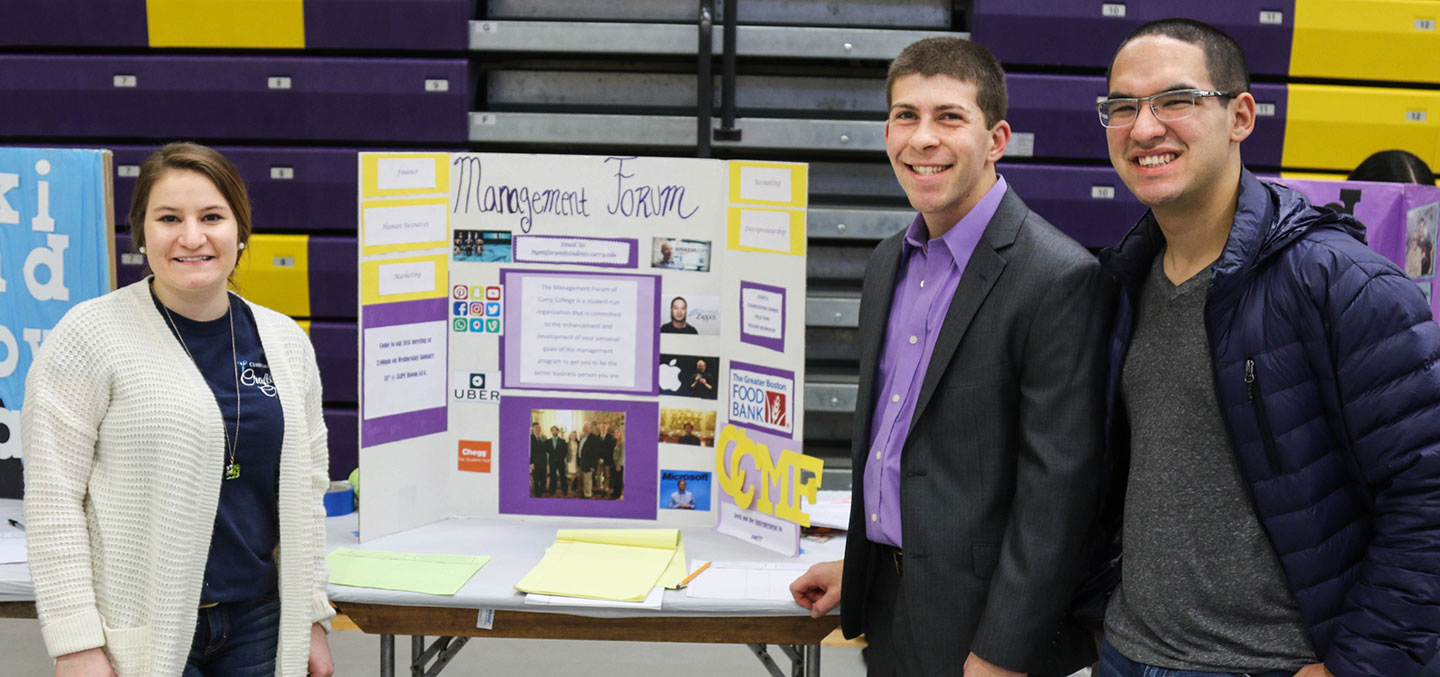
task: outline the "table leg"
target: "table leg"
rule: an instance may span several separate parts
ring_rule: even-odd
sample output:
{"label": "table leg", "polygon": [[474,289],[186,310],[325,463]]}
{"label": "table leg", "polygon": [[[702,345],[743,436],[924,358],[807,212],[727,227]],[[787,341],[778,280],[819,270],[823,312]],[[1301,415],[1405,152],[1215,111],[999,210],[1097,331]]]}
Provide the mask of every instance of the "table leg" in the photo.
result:
{"label": "table leg", "polygon": [[785,677],[785,673],[780,668],[768,652],[766,644],[748,644],[747,646],[766,669],[772,677]]}
{"label": "table leg", "polygon": [[803,646],[804,658],[804,677],[820,677],[821,673],[821,644]]}
{"label": "table leg", "polygon": [[394,677],[394,672],[395,668],[394,663],[395,637],[390,634],[382,634],[380,637],[380,673],[381,677]]}
{"label": "table leg", "polygon": [[425,636],[412,636],[412,655],[410,665],[410,673],[412,677],[423,677],[424,673],[423,664],[421,658],[425,648]]}

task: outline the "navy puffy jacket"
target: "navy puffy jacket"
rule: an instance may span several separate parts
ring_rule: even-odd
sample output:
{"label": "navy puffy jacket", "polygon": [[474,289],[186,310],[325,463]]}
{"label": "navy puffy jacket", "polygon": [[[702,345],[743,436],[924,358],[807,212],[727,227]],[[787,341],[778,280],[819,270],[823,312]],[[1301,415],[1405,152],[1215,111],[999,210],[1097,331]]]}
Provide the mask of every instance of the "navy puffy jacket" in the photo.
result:
{"label": "navy puffy jacket", "polygon": [[[1393,264],[1365,246],[1363,226],[1349,216],[1311,205],[1301,193],[1259,180],[1244,171],[1233,230],[1213,272],[1205,314],[1218,401],[1257,514],[1280,559],[1317,652],[1336,677],[1440,675],[1440,450],[1440,331],[1416,285]],[[1133,302],[1165,238],[1148,212],[1117,248],[1102,253],[1101,260],[1123,286],[1110,353],[1110,407],[1113,465],[1123,477],[1129,451],[1128,429],[1118,397],[1119,375],[1133,327]]]}

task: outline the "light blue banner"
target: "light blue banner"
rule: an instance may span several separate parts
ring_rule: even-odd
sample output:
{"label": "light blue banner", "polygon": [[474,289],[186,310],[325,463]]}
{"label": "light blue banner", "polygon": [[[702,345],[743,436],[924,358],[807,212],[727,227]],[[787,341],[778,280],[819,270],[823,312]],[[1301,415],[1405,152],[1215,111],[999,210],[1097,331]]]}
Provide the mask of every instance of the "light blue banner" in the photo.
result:
{"label": "light blue banner", "polygon": [[[0,148],[0,399],[4,410],[17,413],[23,403],[25,379],[36,351],[48,331],[76,304],[110,291],[113,241],[107,215],[109,204],[109,150]],[[0,459],[19,455],[17,430],[11,433],[9,443],[0,443]],[[0,411],[0,423],[9,418],[6,411]]]}

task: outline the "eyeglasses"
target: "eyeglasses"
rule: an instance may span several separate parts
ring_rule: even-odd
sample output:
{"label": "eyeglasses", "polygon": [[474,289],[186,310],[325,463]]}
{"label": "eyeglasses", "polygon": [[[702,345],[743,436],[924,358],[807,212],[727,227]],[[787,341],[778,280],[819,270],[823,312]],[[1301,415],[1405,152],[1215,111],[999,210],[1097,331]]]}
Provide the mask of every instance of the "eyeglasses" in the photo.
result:
{"label": "eyeglasses", "polygon": [[1163,121],[1173,121],[1183,119],[1192,115],[1200,99],[1210,97],[1231,98],[1237,93],[1212,90],[1188,89],[1178,89],[1159,93],[1145,97],[1108,98],[1097,102],[1097,108],[1102,126],[1109,128],[1123,128],[1134,124],[1138,117],[1141,103],[1148,101],[1151,110],[1157,119]]}

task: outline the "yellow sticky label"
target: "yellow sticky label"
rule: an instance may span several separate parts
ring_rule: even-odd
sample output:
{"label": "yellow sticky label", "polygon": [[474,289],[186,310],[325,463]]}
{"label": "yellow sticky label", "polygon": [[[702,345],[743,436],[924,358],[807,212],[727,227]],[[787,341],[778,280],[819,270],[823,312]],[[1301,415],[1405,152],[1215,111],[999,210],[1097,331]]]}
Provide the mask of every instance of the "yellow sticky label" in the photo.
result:
{"label": "yellow sticky label", "polygon": [[1440,4],[1432,0],[1298,0],[1295,4],[1290,74],[1294,76],[1440,83],[1440,30],[1435,30],[1436,20],[1440,18]]}
{"label": "yellow sticky label", "polygon": [[444,254],[380,259],[361,262],[361,301],[363,305],[368,305],[444,297],[448,296],[448,256]]}
{"label": "yellow sticky label", "polygon": [[361,202],[361,237],[362,255],[388,253],[449,247],[449,203],[446,197],[388,200],[370,200]]}
{"label": "yellow sticky label", "polygon": [[292,317],[308,317],[310,313],[310,300],[308,270],[308,235],[255,234],[251,236],[244,252],[237,264],[234,279],[234,288],[247,299]]}
{"label": "yellow sticky label", "polygon": [[305,48],[304,13],[302,0],[146,0],[149,41],[150,47],[283,48]]}
{"label": "yellow sticky label", "polygon": [[[1440,92],[1427,90],[1293,84],[1288,87],[1288,105],[1282,161],[1282,166],[1343,171],[1349,172],[1376,150],[1395,148],[1409,150],[1432,164],[1440,158]],[[1415,111],[1427,111],[1427,116],[1417,116]]]}
{"label": "yellow sticky label", "polygon": [[362,196],[366,198],[445,193],[449,192],[449,173],[450,159],[447,153],[361,153],[361,164]]}
{"label": "yellow sticky label", "polygon": [[805,210],[801,209],[773,209],[742,207],[729,207],[727,215],[728,247],[732,250],[766,252],[793,255],[805,254],[806,238]]}
{"label": "yellow sticky label", "polygon": [[808,165],[800,163],[729,161],[729,201],[733,203],[796,207],[805,208],[808,198]]}

